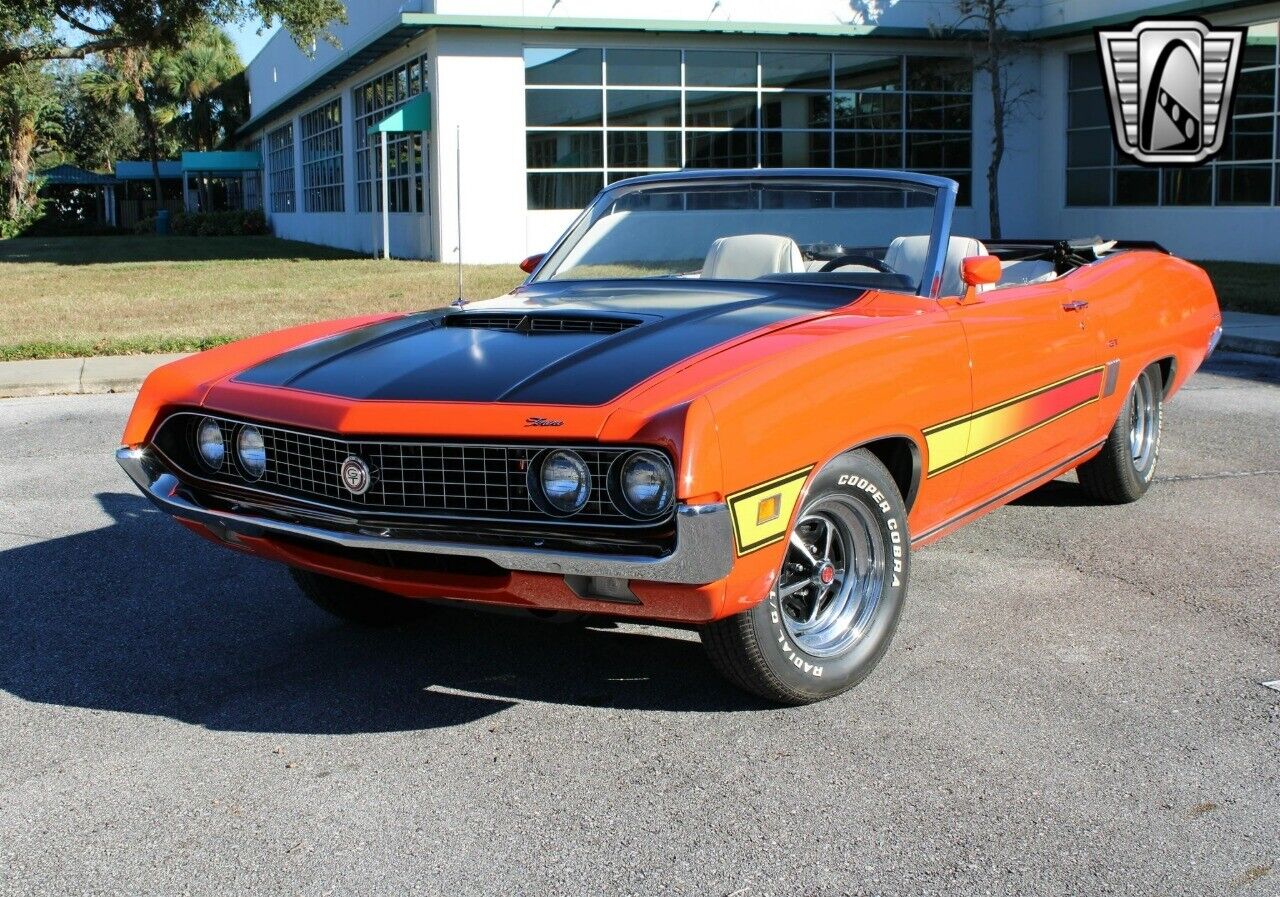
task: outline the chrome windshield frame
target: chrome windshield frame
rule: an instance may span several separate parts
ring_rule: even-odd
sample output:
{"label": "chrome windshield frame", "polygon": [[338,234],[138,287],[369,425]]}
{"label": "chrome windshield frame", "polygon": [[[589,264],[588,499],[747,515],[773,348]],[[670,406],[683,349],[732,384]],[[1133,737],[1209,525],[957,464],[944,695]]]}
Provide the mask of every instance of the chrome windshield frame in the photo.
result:
{"label": "chrome windshield frame", "polygon": [[828,169],[796,168],[774,169],[698,169],[648,175],[622,180],[608,186],[580,213],[546,253],[524,282],[531,284],[539,281],[544,270],[560,262],[566,250],[576,243],[584,228],[595,220],[597,211],[611,205],[626,194],[660,185],[717,186],[739,182],[751,184],[779,181],[812,181],[817,186],[846,184],[851,181],[921,187],[935,191],[929,250],[916,294],[926,298],[938,299],[959,189],[956,181],[940,176],[897,170],[834,168]]}

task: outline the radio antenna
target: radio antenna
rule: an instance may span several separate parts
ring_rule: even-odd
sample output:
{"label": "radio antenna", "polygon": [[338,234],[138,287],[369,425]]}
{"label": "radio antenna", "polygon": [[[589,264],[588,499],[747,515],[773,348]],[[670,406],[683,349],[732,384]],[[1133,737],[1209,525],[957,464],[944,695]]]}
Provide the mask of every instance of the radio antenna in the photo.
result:
{"label": "radio antenna", "polygon": [[457,281],[458,295],[455,303],[460,306],[465,305],[463,282],[462,227],[462,200],[461,167],[462,156],[461,151],[461,133],[460,124],[456,128],[456,162],[455,169],[456,191],[457,233]]}

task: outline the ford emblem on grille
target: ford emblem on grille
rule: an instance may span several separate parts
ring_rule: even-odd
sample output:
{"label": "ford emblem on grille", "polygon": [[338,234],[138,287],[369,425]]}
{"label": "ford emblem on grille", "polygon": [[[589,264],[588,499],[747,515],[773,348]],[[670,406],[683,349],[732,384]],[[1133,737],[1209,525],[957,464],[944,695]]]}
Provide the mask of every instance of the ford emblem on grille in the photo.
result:
{"label": "ford emblem on grille", "polygon": [[341,463],[340,472],[341,480],[346,489],[352,494],[357,496],[362,495],[370,488],[372,478],[369,466],[361,459],[355,456],[349,456]]}

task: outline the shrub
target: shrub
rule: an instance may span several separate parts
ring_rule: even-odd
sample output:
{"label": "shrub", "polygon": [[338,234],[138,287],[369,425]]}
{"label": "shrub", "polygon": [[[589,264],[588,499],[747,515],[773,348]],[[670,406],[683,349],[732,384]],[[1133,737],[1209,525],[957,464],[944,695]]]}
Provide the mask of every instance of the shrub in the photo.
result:
{"label": "shrub", "polygon": [[[175,213],[170,217],[169,233],[181,236],[258,236],[269,234],[265,213],[259,209],[200,213]],[[150,217],[137,221],[135,232],[139,234],[150,234],[155,232],[155,217]]]}
{"label": "shrub", "polygon": [[0,217],[0,239],[9,239],[23,234],[35,224],[44,214],[44,205],[41,200],[33,207],[20,212],[17,218]]}

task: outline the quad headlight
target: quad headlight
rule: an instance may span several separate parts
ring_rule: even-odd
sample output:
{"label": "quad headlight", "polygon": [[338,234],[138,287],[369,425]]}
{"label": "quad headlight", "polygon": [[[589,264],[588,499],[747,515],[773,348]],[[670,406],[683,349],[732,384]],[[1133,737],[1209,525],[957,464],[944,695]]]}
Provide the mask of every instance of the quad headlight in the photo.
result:
{"label": "quad headlight", "polygon": [[575,513],[582,509],[588,501],[591,491],[591,474],[586,462],[575,452],[568,450],[555,450],[546,455],[539,467],[539,483],[541,495],[552,512],[567,515]]}
{"label": "quad headlight", "polygon": [[196,432],[196,440],[198,453],[201,460],[210,470],[217,471],[222,468],[226,453],[226,444],[220,424],[212,418],[203,418],[198,424]]}
{"label": "quad headlight", "polygon": [[674,494],[674,476],[670,465],[663,455],[650,451],[639,451],[625,457],[618,471],[618,487],[626,509],[640,518],[656,517],[667,511],[671,504]]}
{"label": "quad headlight", "polygon": [[237,453],[241,468],[247,477],[252,480],[256,480],[262,477],[266,470],[266,449],[264,440],[260,431],[255,426],[247,425],[240,429],[237,439]]}

